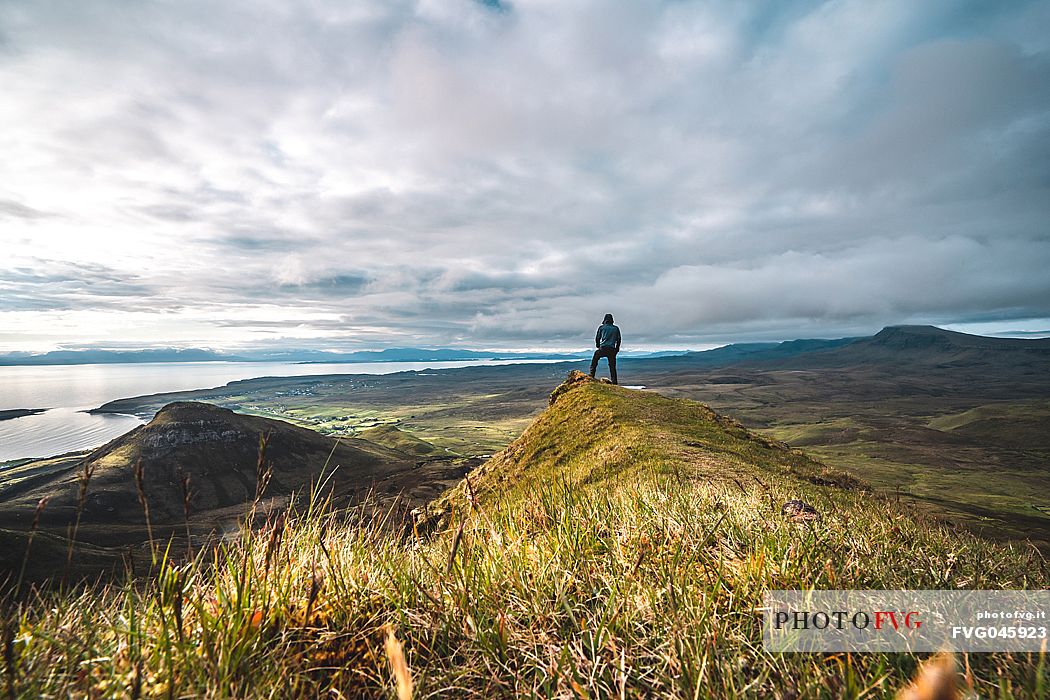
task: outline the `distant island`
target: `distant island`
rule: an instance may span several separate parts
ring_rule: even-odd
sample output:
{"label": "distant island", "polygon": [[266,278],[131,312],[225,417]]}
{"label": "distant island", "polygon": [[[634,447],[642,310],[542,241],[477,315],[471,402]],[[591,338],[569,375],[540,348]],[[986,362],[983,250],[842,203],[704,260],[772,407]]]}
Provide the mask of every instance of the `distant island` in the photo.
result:
{"label": "distant island", "polygon": [[37,409],[16,409],[0,410],[0,421],[8,420],[42,413],[48,409]]}
{"label": "distant island", "polygon": [[127,351],[97,350],[88,349],[80,350],[61,350],[42,353],[16,352],[0,354],[0,366],[31,366],[130,363],[178,362],[243,361],[248,359],[206,350],[165,348]]}

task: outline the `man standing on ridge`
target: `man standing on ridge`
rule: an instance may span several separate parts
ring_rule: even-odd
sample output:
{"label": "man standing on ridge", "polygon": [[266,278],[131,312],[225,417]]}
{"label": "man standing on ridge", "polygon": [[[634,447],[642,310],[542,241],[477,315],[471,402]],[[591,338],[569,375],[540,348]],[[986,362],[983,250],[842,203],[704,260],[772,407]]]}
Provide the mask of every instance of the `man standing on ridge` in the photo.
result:
{"label": "man standing on ridge", "polygon": [[594,378],[600,357],[606,357],[608,361],[612,383],[617,385],[616,356],[620,348],[621,342],[621,336],[619,328],[615,325],[612,314],[606,314],[602,324],[597,330],[595,340],[596,350],[593,355],[590,368],[590,376]]}

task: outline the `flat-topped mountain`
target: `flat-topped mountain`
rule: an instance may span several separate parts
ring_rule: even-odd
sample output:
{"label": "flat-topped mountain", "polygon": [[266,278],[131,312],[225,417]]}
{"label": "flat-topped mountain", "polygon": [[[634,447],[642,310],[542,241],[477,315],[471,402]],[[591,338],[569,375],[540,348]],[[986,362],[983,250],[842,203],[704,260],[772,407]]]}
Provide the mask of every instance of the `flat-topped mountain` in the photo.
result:
{"label": "flat-topped mountain", "polygon": [[918,349],[941,349],[982,348],[1000,350],[1041,350],[1050,351],[1050,338],[1030,339],[992,337],[968,334],[927,325],[900,325],[886,327],[870,339],[862,341],[871,345],[913,350]]}
{"label": "flat-topped mountain", "polygon": [[872,337],[859,340],[828,352],[803,355],[793,358],[801,364],[849,366],[882,363],[911,363],[956,366],[994,364],[1014,366],[1050,362],[1050,339],[999,338],[967,334],[929,326],[889,326]]}
{"label": "flat-topped mountain", "polygon": [[1005,364],[1011,366],[1050,362],[1050,338],[1038,339],[1000,338],[974,335],[947,330],[932,326],[902,325],[886,327],[871,337],[831,340],[806,340],[792,341],[766,346],[728,346],[709,353],[720,353],[721,358],[706,358],[707,353],[699,353],[694,356],[698,362],[713,365],[750,364],[784,368],[853,367],[888,364],[963,366],[986,364]]}
{"label": "flat-topped mountain", "polygon": [[689,353],[683,356],[647,361],[654,366],[715,367],[743,364],[819,365],[826,364],[837,366],[858,365],[904,360],[909,362],[978,361],[991,360],[1000,352],[1013,359],[1050,359],[1050,338],[1037,339],[1003,338],[972,335],[925,325],[898,325],[886,327],[873,336],[835,339],[803,339],[772,343],[737,343],[706,351]]}

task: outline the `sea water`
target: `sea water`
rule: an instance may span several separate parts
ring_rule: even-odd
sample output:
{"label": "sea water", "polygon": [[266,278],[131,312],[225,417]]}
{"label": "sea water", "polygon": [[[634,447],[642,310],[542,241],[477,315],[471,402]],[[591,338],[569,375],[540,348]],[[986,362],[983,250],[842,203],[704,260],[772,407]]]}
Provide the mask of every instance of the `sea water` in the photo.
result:
{"label": "sea water", "polygon": [[292,363],[228,362],[139,363],[114,364],[0,367],[0,409],[48,409],[42,413],[0,421],[0,462],[31,457],[43,457],[97,447],[142,423],[136,416],[105,414],[93,415],[85,412],[112,400],[157,393],[219,387],[233,381],[258,377],[336,374],[385,374],[403,371],[462,367],[477,365],[509,364],[514,361],[476,361],[301,364]]}

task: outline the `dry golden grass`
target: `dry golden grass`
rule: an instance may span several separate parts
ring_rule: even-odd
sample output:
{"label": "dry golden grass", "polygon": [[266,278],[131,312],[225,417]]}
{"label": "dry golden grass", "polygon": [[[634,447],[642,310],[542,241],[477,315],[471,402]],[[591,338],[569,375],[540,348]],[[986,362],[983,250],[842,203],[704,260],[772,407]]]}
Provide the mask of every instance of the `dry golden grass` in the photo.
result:
{"label": "dry golden grass", "polygon": [[[9,656],[3,681],[14,697],[473,697],[892,698],[914,678],[922,658],[904,654],[771,654],[762,649],[759,609],[763,591],[772,588],[1041,588],[1050,583],[1045,562],[1033,549],[992,544],[913,517],[859,490],[826,485],[835,473],[795,452],[756,437],[696,404],[585,382],[565,392],[521,439],[437,505],[444,527],[423,538],[401,536],[400,523],[350,518],[319,503],[276,523],[181,564],[163,560],[150,579],[35,594],[6,608]],[[1050,675],[1040,655],[992,654],[965,658],[968,681],[981,698],[1045,698]],[[803,498],[822,512],[820,521],[786,523],[779,506],[791,498]]]}

